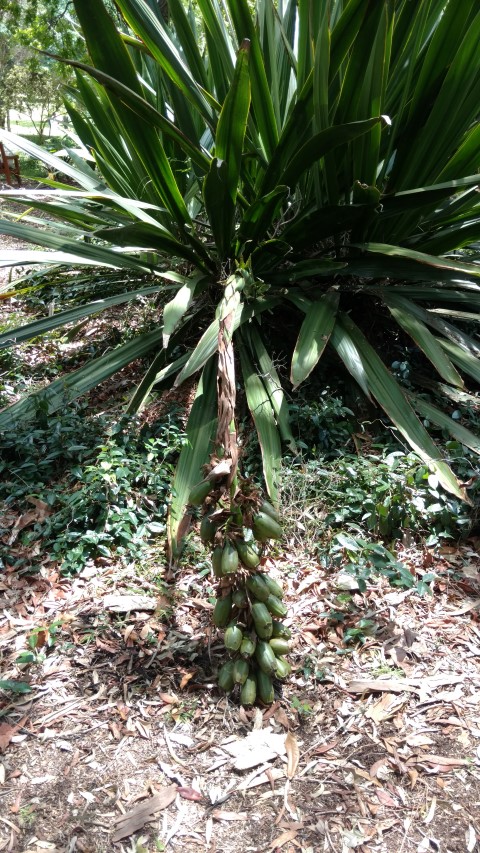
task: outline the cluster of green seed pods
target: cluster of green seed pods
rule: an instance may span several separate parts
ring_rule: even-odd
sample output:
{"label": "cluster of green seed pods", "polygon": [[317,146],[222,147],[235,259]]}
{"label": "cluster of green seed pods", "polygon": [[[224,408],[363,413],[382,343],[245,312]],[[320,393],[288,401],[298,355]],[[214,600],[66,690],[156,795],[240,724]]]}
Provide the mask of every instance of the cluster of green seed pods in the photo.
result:
{"label": "cluster of green seed pods", "polygon": [[[221,667],[218,674],[218,685],[227,692],[239,688],[241,705],[253,705],[257,700],[269,705],[274,699],[273,678],[286,679],[292,669],[285,657],[290,651],[290,631],[281,620],[287,615],[287,608],[283,602],[283,587],[260,568],[263,547],[269,540],[282,538],[282,529],[279,517],[274,507],[266,501],[251,496],[245,501],[236,499],[228,511],[212,507],[212,501],[207,501],[200,527],[200,534],[203,542],[212,546],[212,571],[220,585],[213,613],[214,626],[224,631],[224,644],[230,658]],[[199,484],[193,491],[189,503],[203,502],[206,496],[204,484]]]}

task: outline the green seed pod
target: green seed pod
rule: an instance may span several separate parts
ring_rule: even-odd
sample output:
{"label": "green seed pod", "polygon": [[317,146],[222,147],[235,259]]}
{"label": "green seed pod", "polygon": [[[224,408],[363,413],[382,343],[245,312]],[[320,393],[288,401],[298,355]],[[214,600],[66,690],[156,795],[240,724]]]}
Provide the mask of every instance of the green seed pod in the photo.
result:
{"label": "green seed pod", "polygon": [[240,700],[241,704],[246,706],[253,705],[256,699],[257,689],[257,680],[254,674],[251,674],[246,680],[242,687],[240,695]]}
{"label": "green seed pod", "polygon": [[260,640],[257,644],[255,651],[255,657],[260,669],[268,675],[272,675],[276,672],[277,666],[277,659],[272,649],[268,643]]}
{"label": "green seed pod", "polygon": [[290,645],[286,639],[282,638],[272,638],[269,642],[269,644],[276,656],[288,654],[291,650]]}
{"label": "green seed pod", "polygon": [[236,624],[232,624],[227,627],[225,632],[224,641],[225,647],[230,651],[237,652],[242,644],[243,634],[240,628]]}
{"label": "green seed pod", "polygon": [[237,506],[238,507],[234,507],[232,511],[231,516],[234,522],[238,527],[242,527],[243,523],[243,517],[241,509]]}
{"label": "green seed pod", "polygon": [[217,599],[213,613],[213,622],[216,627],[221,628],[225,627],[229,623],[232,606],[232,596],[230,592],[228,595]]}
{"label": "green seed pod", "polygon": [[235,543],[241,561],[247,569],[254,569],[260,564],[260,557],[253,543],[251,542],[247,542],[243,539],[237,539]]}
{"label": "green seed pod", "polygon": [[280,525],[280,518],[279,514],[275,508],[268,501],[264,500],[261,505],[259,511],[264,513],[268,515],[275,521]]}
{"label": "green seed pod", "polygon": [[261,639],[268,640],[272,635],[272,618],[270,613],[265,604],[256,601],[252,606],[251,611],[253,620],[257,634]]}
{"label": "green seed pod", "polygon": [[273,619],[272,626],[272,638],[283,638],[287,640],[291,638],[291,630],[281,622]]}
{"label": "green seed pod", "polygon": [[212,485],[209,480],[204,480],[194,486],[189,494],[188,503],[193,506],[198,506],[202,504],[212,489]]}
{"label": "green seed pod", "polygon": [[228,541],[224,544],[221,567],[223,576],[237,573],[239,560],[238,553],[235,547]]}
{"label": "green seed pod", "polygon": [[233,673],[234,665],[234,661],[228,661],[221,667],[218,673],[218,683],[221,688],[222,689],[227,692],[231,691],[234,685]]}
{"label": "green seed pod", "polygon": [[291,671],[291,666],[285,658],[278,656],[277,659],[277,669],[276,674],[277,678],[282,679],[282,680],[286,678],[290,675]]}
{"label": "green seed pod", "polygon": [[256,640],[248,636],[244,636],[239,650],[241,655],[245,658],[250,658],[254,655],[256,644]]}
{"label": "green seed pod", "polygon": [[269,590],[271,594],[282,600],[284,593],[283,587],[279,583],[269,576],[270,575],[264,574],[266,575],[262,575],[263,579]]}
{"label": "green seed pod", "polygon": [[212,521],[209,515],[205,515],[202,519],[200,526],[200,535],[201,541],[205,544],[209,543],[213,543],[215,537],[216,531],[216,526]]}
{"label": "green seed pod", "polygon": [[233,603],[236,607],[240,609],[244,609],[248,604],[248,599],[244,588],[237,588],[233,593],[232,597]]}
{"label": "green seed pod", "polygon": [[274,701],[274,691],[271,677],[260,669],[257,673],[257,692],[260,699],[264,704],[269,705]]}
{"label": "green seed pod", "polygon": [[272,518],[267,514],[259,511],[253,518],[253,531],[256,539],[261,542],[265,542],[270,539],[279,539],[282,537],[283,533],[281,526]]}
{"label": "green seed pod", "polygon": [[218,578],[222,577],[222,560],[223,550],[222,546],[216,546],[212,553],[212,565],[214,576]]}
{"label": "green seed pod", "polygon": [[257,600],[261,602],[266,602],[271,593],[263,578],[263,575],[253,574],[247,578],[246,584],[248,589]]}
{"label": "green seed pod", "polygon": [[240,684],[244,684],[248,676],[249,672],[249,665],[247,661],[241,658],[234,661],[233,676],[234,682]]}
{"label": "green seed pod", "polygon": [[282,618],[287,615],[287,608],[280,599],[279,599],[271,593],[265,603],[268,609],[272,615]]}

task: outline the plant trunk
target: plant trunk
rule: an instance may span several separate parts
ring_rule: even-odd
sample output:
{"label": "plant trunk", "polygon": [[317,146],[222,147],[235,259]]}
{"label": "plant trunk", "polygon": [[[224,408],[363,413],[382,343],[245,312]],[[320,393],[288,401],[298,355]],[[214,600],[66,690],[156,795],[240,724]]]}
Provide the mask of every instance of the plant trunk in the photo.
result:
{"label": "plant trunk", "polygon": [[230,470],[227,479],[227,488],[231,485],[236,475],[238,460],[238,454],[237,435],[235,423],[236,393],[234,351],[232,338],[234,314],[233,311],[220,322],[218,338],[217,398],[218,402],[218,419],[216,439],[216,452],[218,456],[222,456],[225,461],[230,464]]}

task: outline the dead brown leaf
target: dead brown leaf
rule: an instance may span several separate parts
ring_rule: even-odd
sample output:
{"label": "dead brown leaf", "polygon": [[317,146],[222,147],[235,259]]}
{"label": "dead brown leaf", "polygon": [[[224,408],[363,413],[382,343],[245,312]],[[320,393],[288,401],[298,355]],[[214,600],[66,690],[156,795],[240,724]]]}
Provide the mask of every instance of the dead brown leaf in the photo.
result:
{"label": "dead brown leaf", "polygon": [[273,851],[279,849],[289,842],[295,839],[298,833],[298,829],[293,829],[287,831],[283,833],[274,840],[270,845],[268,849]]}
{"label": "dead brown leaf", "polygon": [[339,741],[336,739],[325,744],[322,744],[314,749],[312,752],[316,755],[324,754],[325,753],[336,747]]}
{"label": "dead brown leaf", "polygon": [[116,828],[111,841],[114,843],[133,834],[140,829],[153,818],[156,813],[166,808],[175,800],[177,793],[177,785],[172,785],[165,788],[159,793],[152,797],[148,800],[141,803],[133,809],[118,817],[115,822]]}
{"label": "dead brown leaf", "polygon": [[233,812],[217,809],[212,811],[211,815],[215,820],[224,821],[244,821],[248,819],[248,815],[247,812]]}
{"label": "dead brown leaf", "polygon": [[11,726],[7,723],[0,723],[0,751],[4,753],[12,738],[15,734],[17,729]]}
{"label": "dead brown leaf", "polygon": [[290,732],[288,732],[285,739],[285,745],[287,756],[287,778],[291,780],[294,776],[298,767],[299,761],[299,749],[296,737]]}
{"label": "dead brown leaf", "polygon": [[177,792],[179,796],[185,799],[193,801],[202,801],[204,798],[202,794],[198,791],[190,787],[178,787]]}
{"label": "dead brown leaf", "polygon": [[166,704],[171,705],[178,704],[180,700],[176,697],[172,695],[165,693],[159,693],[158,695],[162,702]]}
{"label": "dead brown leaf", "polygon": [[396,679],[354,679],[345,686],[348,692],[362,693],[369,692],[381,692],[385,691],[395,693],[405,692],[420,693],[419,688],[410,684],[404,680]]}
{"label": "dead brown leaf", "polygon": [[365,716],[377,724],[392,717],[403,703],[394,693],[385,693],[382,698],[367,709]]}
{"label": "dead brown leaf", "polygon": [[274,718],[277,723],[282,726],[286,729],[289,729],[290,724],[287,716],[284,710],[280,707],[274,712]]}
{"label": "dead brown leaf", "polygon": [[377,789],[375,793],[379,801],[384,805],[394,807],[398,805],[388,792],[383,789]]}
{"label": "dead brown leaf", "polygon": [[181,679],[180,684],[179,686],[182,691],[195,674],[197,670],[193,670],[191,671],[185,671]]}

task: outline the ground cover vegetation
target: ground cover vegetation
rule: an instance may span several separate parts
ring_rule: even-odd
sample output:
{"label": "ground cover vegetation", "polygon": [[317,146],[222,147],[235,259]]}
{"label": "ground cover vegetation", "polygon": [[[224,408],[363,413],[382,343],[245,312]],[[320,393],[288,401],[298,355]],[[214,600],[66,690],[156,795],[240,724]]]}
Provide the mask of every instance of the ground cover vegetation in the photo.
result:
{"label": "ground cover vegetation", "polygon": [[[350,373],[373,407],[379,406],[414,452],[400,498],[392,487],[396,451],[375,465],[386,477],[374,484],[366,461],[363,474],[372,494],[362,507],[362,487],[339,514],[333,487],[329,524],[366,522],[374,532],[393,536],[410,524],[423,499],[417,495],[406,513],[404,496],[427,484],[423,509],[446,516],[435,535],[446,535],[454,510],[466,496],[467,479],[459,479],[426,428],[430,424],[450,433],[449,457],[480,449],[479,438],[463,424],[462,408],[476,401],[464,386],[464,375],[478,382],[477,303],[479,298],[476,241],[478,234],[478,127],[475,95],[480,69],[475,50],[480,22],[474,3],[430,2],[412,9],[407,1],[257,4],[255,15],[246,2],[199,1],[196,14],[177,1],[168,4],[168,15],[146,0],[118,0],[119,22],[102,3],[74,3],[90,60],[59,60],[75,71],[77,84],[68,91],[67,107],[80,149],[95,159],[95,169],[68,147],[71,163],[60,168],[82,187],[71,189],[51,180],[52,190],[8,193],[18,203],[56,217],[56,224],[2,220],[0,230],[49,251],[0,252],[3,263],[98,266],[128,271],[128,291],[50,312],[50,316],[2,334],[0,345],[18,344],[138,297],[168,292],[162,322],[24,398],[0,414],[0,426],[11,428],[59,410],[133,361],[152,352],[153,360],[126,408],[130,415],[140,411],[151,392],[201,375],[174,477],[168,529],[171,552],[177,555],[186,526],[185,505],[203,505],[203,539],[220,555],[217,626],[226,628],[226,648],[236,654],[249,632],[259,637],[252,671],[236,657],[227,680],[248,684],[252,673],[262,684],[260,698],[274,697],[268,677],[279,667],[270,653],[276,640],[280,656],[289,646],[271,619],[285,615],[278,583],[257,572],[263,554],[252,543],[280,537],[277,510],[265,503],[256,483],[238,472],[235,362],[258,436],[264,482],[270,499],[277,505],[283,443],[296,451],[284,381],[279,338],[290,345],[288,379],[296,390],[326,357],[337,373]],[[364,552],[365,580],[379,556],[391,581],[405,583],[407,575],[381,550],[368,554],[368,544],[337,540],[338,547]],[[428,362],[438,372],[437,391],[446,401],[441,409],[417,390]],[[62,162],[34,144],[5,133],[6,139],[56,169]],[[407,361],[384,362],[391,335],[403,357],[408,337],[417,374],[402,367]],[[249,686],[247,705],[256,698]]]}

